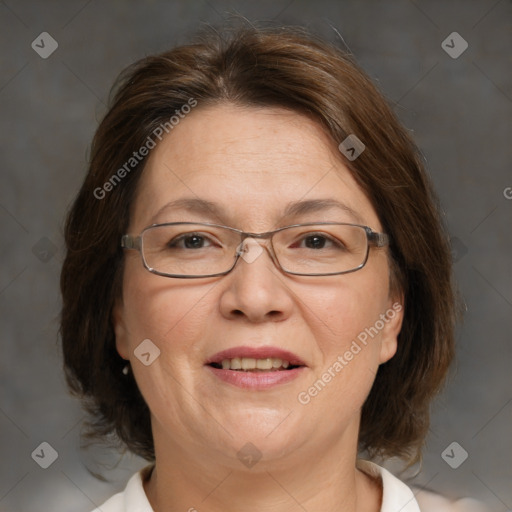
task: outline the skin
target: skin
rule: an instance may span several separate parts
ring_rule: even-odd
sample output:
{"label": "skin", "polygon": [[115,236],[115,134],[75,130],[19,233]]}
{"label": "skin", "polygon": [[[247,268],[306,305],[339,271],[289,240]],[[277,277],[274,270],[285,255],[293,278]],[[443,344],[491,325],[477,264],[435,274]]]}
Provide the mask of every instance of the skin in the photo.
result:
{"label": "skin", "polygon": [[[117,349],[122,358],[129,359],[135,379],[150,409],[157,464],[144,488],[155,512],[196,509],[209,512],[262,511],[379,511],[382,491],[379,483],[356,468],[357,444],[361,408],[370,390],[379,365],[393,357],[403,316],[399,312],[307,406],[298,402],[297,395],[311,386],[349,347],[360,332],[371,326],[399,299],[390,293],[387,249],[372,248],[366,266],[355,273],[324,277],[291,276],[278,270],[266,250],[250,264],[241,258],[232,272],[219,278],[173,279],[152,274],[143,267],[138,251],[127,251],[122,297],[113,310]],[[150,154],[133,205],[129,233],[138,234],[153,222],[193,221],[214,222],[258,233],[293,223],[331,221],[358,223],[349,212],[336,208],[292,218],[283,219],[284,206],[291,201],[318,198],[334,198],[351,207],[365,224],[377,231],[383,231],[374,209],[341,160],[337,149],[316,123],[300,114],[277,108],[253,108],[225,105],[198,107],[175,127]],[[296,353],[309,367],[295,380],[264,391],[245,390],[220,381],[204,366],[206,359],[220,350],[241,345],[276,346]],[[154,216],[168,201],[183,197],[200,197],[226,206],[225,218],[165,209]],[[144,366],[133,354],[137,346],[148,337],[162,352],[150,366]],[[242,464],[236,454],[249,441],[256,446],[263,456],[251,469]]]}

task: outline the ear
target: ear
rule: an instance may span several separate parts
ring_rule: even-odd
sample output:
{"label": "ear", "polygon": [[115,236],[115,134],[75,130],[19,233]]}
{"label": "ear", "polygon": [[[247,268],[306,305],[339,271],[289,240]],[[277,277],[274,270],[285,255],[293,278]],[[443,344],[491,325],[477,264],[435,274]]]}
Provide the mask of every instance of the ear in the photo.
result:
{"label": "ear", "polygon": [[128,354],[129,354],[128,336],[127,335],[128,331],[125,323],[124,308],[121,298],[117,298],[112,311],[112,321],[114,329],[116,348],[120,356],[124,359],[129,360]]}
{"label": "ear", "polygon": [[380,364],[384,363],[391,359],[396,354],[398,342],[397,339],[401,329],[404,315],[404,298],[402,294],[399,298],[390,299],[388,303],[388,308],[381,318],[385,324],[381,332]]}

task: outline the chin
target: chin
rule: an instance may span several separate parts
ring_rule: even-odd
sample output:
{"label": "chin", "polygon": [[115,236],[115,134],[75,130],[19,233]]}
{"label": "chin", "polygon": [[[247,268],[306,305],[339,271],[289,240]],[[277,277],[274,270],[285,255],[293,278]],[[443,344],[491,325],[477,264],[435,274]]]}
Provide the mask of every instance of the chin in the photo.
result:
{"label": "chin", "polygon": [[231,417],[229,423],[221,423],[228,432],[221,444],[228,443],[228,452],[232,453],[238,459],[245,456],[262,458],[262,462],[278,461],[287,454],[294,451],[307,441],[308,435],[304,428],[300,428],[295,422],[291,422],[290,410],[284,411],[273,411],[274,414],[260,414],[257,419],[246,416],[240,417],[234,423]]}

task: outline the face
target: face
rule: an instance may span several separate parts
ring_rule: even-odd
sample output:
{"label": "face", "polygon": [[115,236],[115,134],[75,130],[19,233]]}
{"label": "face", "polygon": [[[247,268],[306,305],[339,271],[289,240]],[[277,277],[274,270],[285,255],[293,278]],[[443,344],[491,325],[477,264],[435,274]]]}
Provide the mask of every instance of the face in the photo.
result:
{"label": "face", "polygon": [[[372,248],[366,265],[356,272],[332,276],[297,276],[284,273],[276,267],[266,249],[252,261],[241,258],[228,275],[194,279],[167,278],[147,272],[137,251],[126,251],[122,298],[113,310],[118,354],[130,361],[135,379],[150,409],[156,450],[168,448],[171,452],[240,468],[236,453],[249,442],[257,447],[265,462],[274,463],[310,455],[344,442],[344,449],[355,450],[361,408],[369,392],[379,365],[393,356],[402,316],[395,303],[401,299],[390,295],[388,262],[386,248]],[[369,225],[375,232],[383,229],[371,204],[338,157],[336,148],[314,122],[299,114],[276,108],[255,109],[221,105],[198,108],[179,123],[150,154],[133,204],[129,233],[137,235],[150,224],[182,221],[213,222],[252,232],[263,232],[293,224],[311,222],[343,222]],[[303,364],[299,368],[259,373],[215,369],[209,364],[217,353],[233,348],[232,358],[245,349],[246,354],[279,355],[279,350],[289,352]],[[284,217],[284,211],[290,202],[328,199],[344,204]],[[184,198],[202,199],[215,203],[215,212],[169,207],[169,202]],[[135,355],[142,341],[150,339],[151,364],[144,365]]]}

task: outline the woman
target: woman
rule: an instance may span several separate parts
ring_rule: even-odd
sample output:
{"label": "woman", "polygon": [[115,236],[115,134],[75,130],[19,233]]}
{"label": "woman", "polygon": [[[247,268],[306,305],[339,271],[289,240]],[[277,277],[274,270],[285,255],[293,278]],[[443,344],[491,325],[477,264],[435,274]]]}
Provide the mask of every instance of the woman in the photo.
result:
{"label": "woman", "polygon": [[126,489],[98,508],[103,512],[138,511],[320,510],[417,512],[420,508],[411,490],[383,468],[357,457],[401,456],[411,464],[418,460],[429,422],[429,404],[442,384],[453,356],[455,307],[449,246],[418,150],[376,88],[347,54],[297,29],[250,29],[203,36],[198,42],[138,61],[121,76],[109,110],[94,137],[89,172],[68,217],[66,232],[67,254],[62,273],[63,312],[61,330],[67,379],[72,391],[84,398],[92,419],[90,436],[116,435],[128,449],[146,459],[149,465],[130,479]]}

